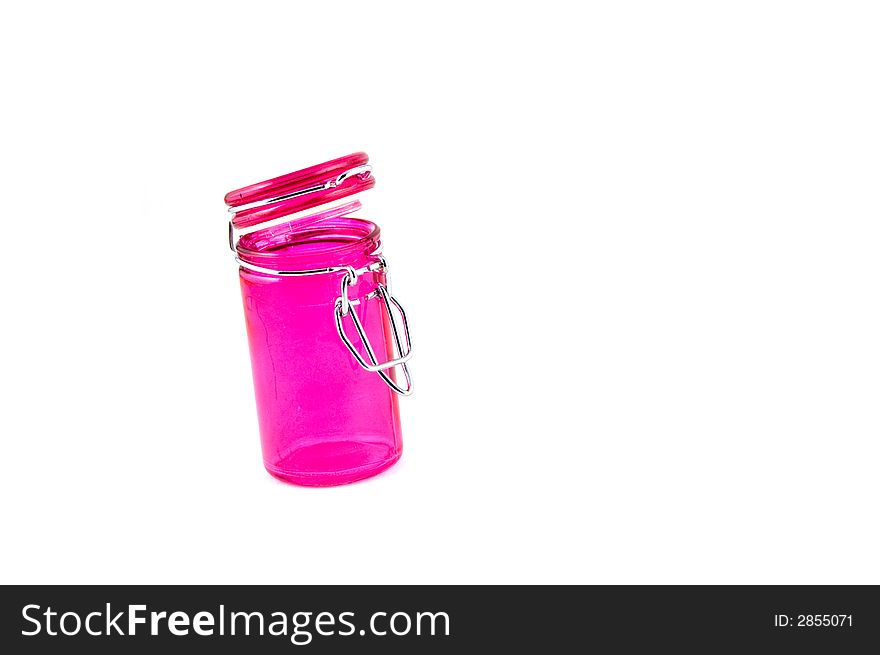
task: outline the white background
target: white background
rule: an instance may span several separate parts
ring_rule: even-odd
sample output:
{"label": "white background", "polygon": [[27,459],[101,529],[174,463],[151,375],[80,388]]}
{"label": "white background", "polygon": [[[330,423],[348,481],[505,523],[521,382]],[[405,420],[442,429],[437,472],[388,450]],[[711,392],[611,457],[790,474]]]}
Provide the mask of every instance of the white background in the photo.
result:
{"label": "white background", "polygon": [[[0,581],[8,583],[340,583],[345,582],[880,583],[878,513],[880,206],[880,19],[873,3],[806,2],[436,3],[295,3],[6,3],[0,16],[0,160],[3,200],[0,432]],[[412,317],[416,394],[402,401],[405,456],[390,472],[360,484],[321,490],[282,485],[262,469],[245,330],[235,266],[226,245],[225,191],[357,150],[370,153],[378,185],[364,197],[364,216],[380,222],[397,294]]]}

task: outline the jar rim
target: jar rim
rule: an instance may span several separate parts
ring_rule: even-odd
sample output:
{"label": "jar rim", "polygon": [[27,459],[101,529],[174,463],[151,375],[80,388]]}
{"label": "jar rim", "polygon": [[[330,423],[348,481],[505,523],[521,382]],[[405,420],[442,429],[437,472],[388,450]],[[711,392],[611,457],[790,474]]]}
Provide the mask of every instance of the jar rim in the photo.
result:
{"label": "jar rim", "polygon": [[321,220],[301,229],[291,229],[290,224],[284,223],[252,232],[242,236],[236,245],[236,253],[242,260],[255,265],[288,270],[307,270],[332,266],[342,266],[353,265],[378,254],[381,249],[381,230],[377,224],[365,219],[348,216],[336,216]]}

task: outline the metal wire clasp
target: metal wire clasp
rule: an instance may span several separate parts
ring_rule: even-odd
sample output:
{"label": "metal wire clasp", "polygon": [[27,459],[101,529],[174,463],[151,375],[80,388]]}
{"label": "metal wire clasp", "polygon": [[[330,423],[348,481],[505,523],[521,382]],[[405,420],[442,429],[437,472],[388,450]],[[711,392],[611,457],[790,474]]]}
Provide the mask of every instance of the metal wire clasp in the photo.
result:
{"label": "metal wire clasp", "polygon": [[[376,289],[365,297],[364,302],[377,297],[382,300],[390,320],[395,349],[395,358],[379,363],[363,326],[355,311],[351,311],[351,306],[359,301],[350,301],[347,290],[357,282],[358,272],[350,267],[341,280],[340,297],[336,299],[334,306],[335,321],[339,336],[359,365],[365,370],[377,373],[391,389],[402,395],[410,395],[412,391],[412,383],[406,363],[412,356],[410,336],[405,312],[402,306],[391,294],[388,286],[379,284]],[[344,316],[350,316],[369,360],[366,361],[345,333],[343,322]],[[386,371],[398,366],[401,368],[407,385],[402,388]],[[366,271],[376,271],[388,268],[383,258],[373,266],[369,267]],[[392,306],[399,312],[400,326]]]}

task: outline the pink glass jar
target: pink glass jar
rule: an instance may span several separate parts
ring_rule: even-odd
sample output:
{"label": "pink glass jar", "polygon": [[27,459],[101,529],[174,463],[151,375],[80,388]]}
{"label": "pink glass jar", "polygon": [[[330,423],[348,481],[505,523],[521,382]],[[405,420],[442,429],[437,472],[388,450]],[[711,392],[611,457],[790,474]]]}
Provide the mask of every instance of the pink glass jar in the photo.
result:
{"label": "pink glass jar", "polygon": [[411,353],[405,313],[389,291],[387,265],[381,254],[380,228],[374,223],[350,215],[361,207],[352,196],[375,185],[366,153],[357,153],[231,192],[224,197],[231,211],[230,245],[236,253],[251,357],[264,464],[268,472],[283,481],[310,486],[341,485],[374,475],[396,463],[402,451],[398,396],[411,393],[411,381],[406,365]]}

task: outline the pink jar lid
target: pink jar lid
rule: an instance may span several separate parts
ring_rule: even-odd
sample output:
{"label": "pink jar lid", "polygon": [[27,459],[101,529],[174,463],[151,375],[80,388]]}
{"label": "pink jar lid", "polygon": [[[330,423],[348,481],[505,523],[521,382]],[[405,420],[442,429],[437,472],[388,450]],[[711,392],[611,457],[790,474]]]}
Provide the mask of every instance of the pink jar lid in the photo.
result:
{"label": "pink jar lid", "polygon": [[[367,153],[358,152],[235,190],[227,193],[224,199],[233,214],[231,222],[236,229],[251,227],[261,223],[323,205],[372,188],[375,184]],[[292,221],[293,226],[302,227],[301,222],[310,223],[310,216],[304,219]]]}

